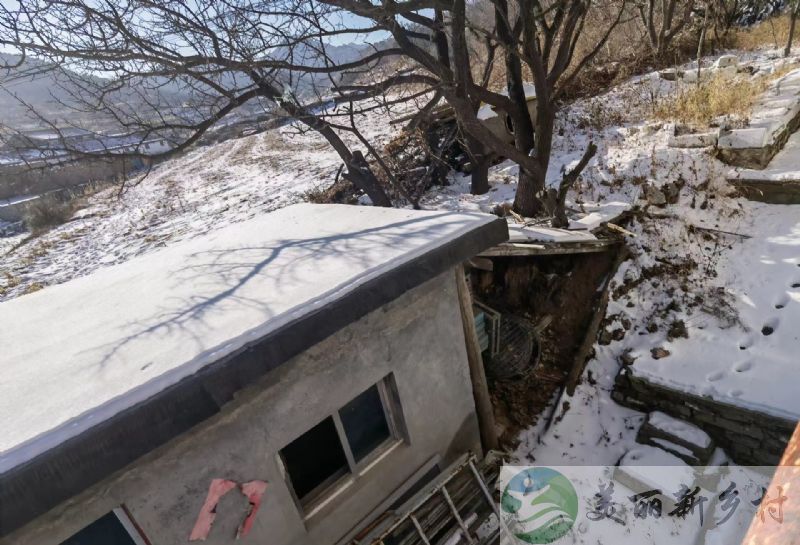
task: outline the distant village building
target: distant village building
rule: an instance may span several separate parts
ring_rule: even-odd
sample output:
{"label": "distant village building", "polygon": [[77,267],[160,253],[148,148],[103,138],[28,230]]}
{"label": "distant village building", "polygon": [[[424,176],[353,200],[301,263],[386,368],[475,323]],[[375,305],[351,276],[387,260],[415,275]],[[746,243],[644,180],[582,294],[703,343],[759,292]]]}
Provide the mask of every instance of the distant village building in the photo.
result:
{"label": "distant village building", "polygon": [[[165,136],[156,134],[151,135],[135,133],[106,135],[79,128],[68,127],[18,132],[7,137],[3,150],[5,154],[7,163],[17,162],[58,161],[79,159],[81,154],[131,154],[154,155],[168,151],[171,147]],[[139,167],[144,163],[140,158]]]}
{"label": "distant village building", "polygon": [[24,131],[12,134],[8,139],[4,148],[8,150],[47,149],[55,150],[64,149],[65,144],[69,144],[73,145],[92,138],[96,135],[91,131],[85,129],[72,127],[66,127],[64,128],[58,128]]}
{"label": "distant village building", "polygon": [[392,527],[390,515],[417,496],[454,462],[470,474],[468,452],[481,456],[481,433],[466,346],[462,262],[509,237],[505,220],[484,214],[299,204],[10,301],[0,305],[0,361],[5,379],[0,383],[0,545],[116,545],[175,544],[201,540],[210,545],[237,542],[276,545],[349,543]]}
{"label": "distant village building", "polygon": [[0,150],[0,220],[13,221],[20,219],[26,205],[14,203],[28,201],[30,197],[53,191],[66,190],[92,182],[108,180],[148,167],[153,163],[151,157],[170,151],[172,144],[166,135],[128,134],[104,135],[79,128],[66,127],[19,132],[4,136],[4,144]]}

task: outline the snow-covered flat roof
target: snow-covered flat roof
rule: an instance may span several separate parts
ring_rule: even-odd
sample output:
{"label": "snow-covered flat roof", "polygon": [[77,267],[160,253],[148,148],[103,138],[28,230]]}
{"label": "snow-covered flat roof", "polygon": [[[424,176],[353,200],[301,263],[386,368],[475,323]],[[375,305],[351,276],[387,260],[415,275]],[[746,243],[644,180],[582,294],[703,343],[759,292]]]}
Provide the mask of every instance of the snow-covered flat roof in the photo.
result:
{"label": "snow-covered flat roof", "polygon": [[[0,475],[128,409],[281,328],[286,328],[367,286],[366,295],[359,294],[359,311],[363,315],[365,299],[396,296],[454,264],[508,237],[504,220],[486,214],[390,209],[361,206],[299,204],[183,242],[78,279],[0,304],[0,366],[3,370],[0,386]],[[438,251],[441,258],[436,265],[424,264],[391,285],[371,284],[390,272]],[[419,277],[405,287],[407,277]]]}

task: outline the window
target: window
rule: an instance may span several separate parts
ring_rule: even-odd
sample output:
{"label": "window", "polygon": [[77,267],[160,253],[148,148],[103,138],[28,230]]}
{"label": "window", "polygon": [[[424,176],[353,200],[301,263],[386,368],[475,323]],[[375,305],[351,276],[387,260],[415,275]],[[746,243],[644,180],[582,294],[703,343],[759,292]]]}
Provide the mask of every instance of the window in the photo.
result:
{"label": "window", "polygon": [[368,389],[342,408],[339,413],[345,433],[355,461],[360,461],[391,437],[388,421],[378,387],[376,384]]}
{"label": "window", "polygon": [[113,510],[84,528],[60,544],[62,545],[148,545],[149,543],[141,534],[123,507]]}
{"label": "window", "polygon": [[299,499],[306,498],[319,488],[346,474],[349,470],[347,460],[339,438],[335,423],[332,417],[328,417],[319,424],[295,440],[281,451],[288,474],[294,487],[295,493]]}
{"label": "window", "polygon": [[355,473],[367,465],[390,445],[399,442],[401,435],[401,424],[393,377],[391,376],[370,387],[334,413],[290,443],[280,451],[279,456],[285,470],[289,484],[302,508],[307,509],[328,492],[341,478]]}

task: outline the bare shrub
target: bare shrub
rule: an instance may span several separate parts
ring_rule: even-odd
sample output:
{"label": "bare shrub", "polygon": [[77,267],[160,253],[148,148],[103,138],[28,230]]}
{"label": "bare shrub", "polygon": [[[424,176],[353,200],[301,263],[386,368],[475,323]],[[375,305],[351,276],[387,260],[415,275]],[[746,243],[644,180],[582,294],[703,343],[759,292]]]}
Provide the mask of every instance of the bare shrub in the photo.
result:
{"label": "bare shrub", "polygon": [[75,201],[70,200],[64,201],[52,196],[45,196],[36,200],[26,207],[23,220],[28,229],[34,233],[40,233],[67,222],[75,212],[77,208]]}
{"label": "bare shrub", "polygon": [[328,186],[321,185],[308,190],[304,195],[304,199],[309,202],[316,204],[357,204],[359,199],[360,192],[356,189],[352,183],[345,179],[339,177],[332,185]]}
{"label": "bare shrub", "polygon": [[625,122],[625,117],[621,111],[600,98],[589,100],[586,110],[585,115],[581,116],[579,123],[579,127],[589,127],[598,130],[602,130],[610,126],[619,125]]}

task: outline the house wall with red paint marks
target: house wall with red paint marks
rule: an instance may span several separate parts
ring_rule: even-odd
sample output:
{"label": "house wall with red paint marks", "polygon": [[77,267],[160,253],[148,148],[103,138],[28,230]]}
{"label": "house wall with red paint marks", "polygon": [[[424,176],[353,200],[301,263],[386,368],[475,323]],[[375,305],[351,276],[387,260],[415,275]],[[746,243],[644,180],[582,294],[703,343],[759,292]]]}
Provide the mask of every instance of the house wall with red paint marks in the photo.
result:
{"label": "house wall with red paint marks", "polygon": [[[114,508],[124,505],[134,521],[153,545],[187,543],[215,478],[241,483],[264,481],[267,485],[248,535],[236,540],[235,536],[251,506],[246,495],[234,488],[219,498],[206,544],[249,543],[271,545],[333,544],[352,535],[351,531],[378,514],[434,460],[443,468],[466,451],[481,451],[453,269],[410,291],[336,333],[244,389],[221,412],[128,467],[54,509],[0,541],[0,545],[56,545]],[[399,402],[402,437],[388,444],[356,472],[341,476],[309,509],[298,505],[279,457],[280,450],[387,376],[391,376]]]}

